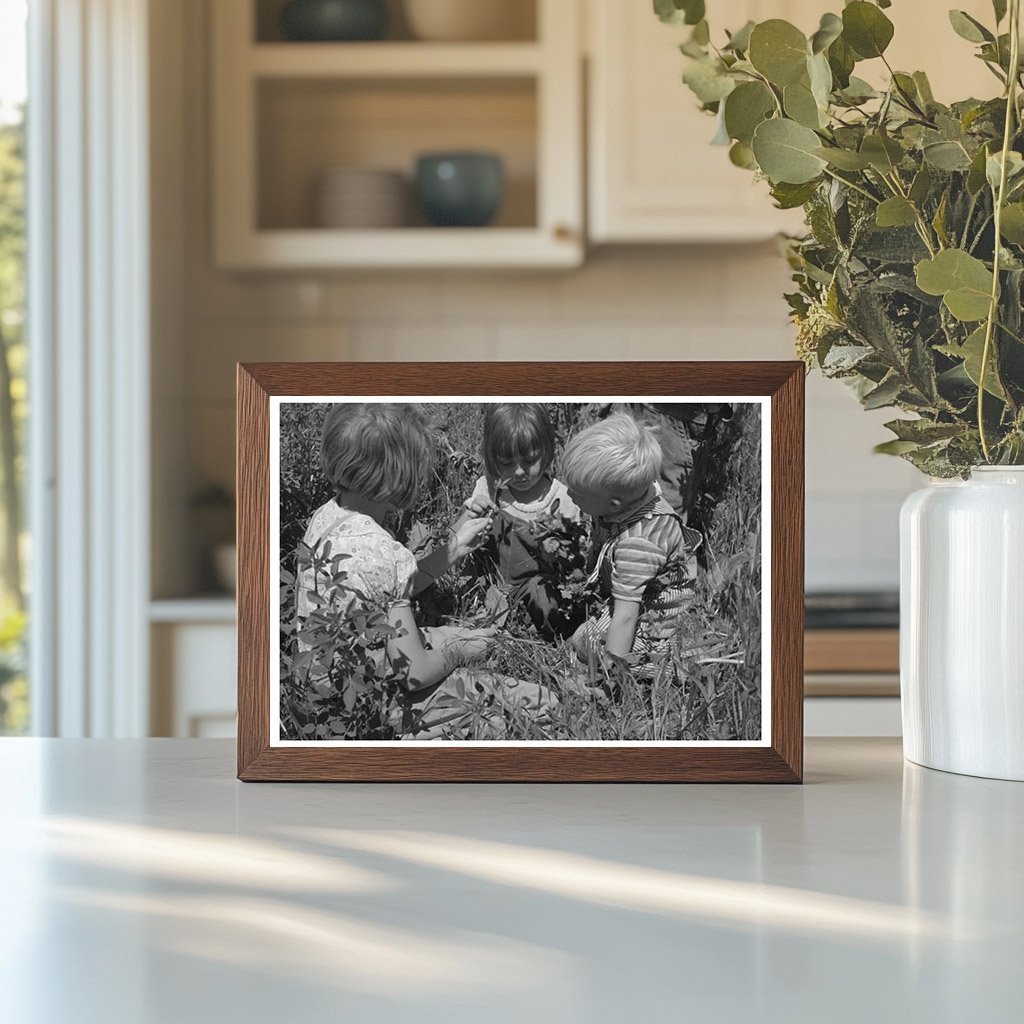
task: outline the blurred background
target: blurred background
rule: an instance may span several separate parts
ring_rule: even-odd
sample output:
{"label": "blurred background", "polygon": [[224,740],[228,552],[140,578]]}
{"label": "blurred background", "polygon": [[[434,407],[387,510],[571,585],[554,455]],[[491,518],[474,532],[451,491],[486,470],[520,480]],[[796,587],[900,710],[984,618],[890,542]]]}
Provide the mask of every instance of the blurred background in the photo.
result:
{"label": "blurred background", "polygon": [[[0,0],[0,507],[0,715],[4,732],[229,736],[234,730],[234,363],[271,360],[654,360],[795,358],[785,300],[789,275],[775,236],[801,230],[800,216],[774,210],[764,191],[710,142],[716,130],[680,82],[683,29],[660,25],[646,0],[86,0],[78,5]],[[894,596],[898,581],[898,509],[920,482],[912,467],[872,453],[888,414],[865,413],[841,385],[809,377],[807,383],[808,732],[882,735],[899,729]],[[930,0],[899,0],[889,13],[898,28],[890,59],[928,50],[933,88],[940,100],[993,94],[994,87]],[[751,18],[785,17],[811,33],[826,8],[823,0],[708,0],[713,38]],[[965,8],[987,18],[987,0]],[[33,352],[26,388],[26,337]]]}

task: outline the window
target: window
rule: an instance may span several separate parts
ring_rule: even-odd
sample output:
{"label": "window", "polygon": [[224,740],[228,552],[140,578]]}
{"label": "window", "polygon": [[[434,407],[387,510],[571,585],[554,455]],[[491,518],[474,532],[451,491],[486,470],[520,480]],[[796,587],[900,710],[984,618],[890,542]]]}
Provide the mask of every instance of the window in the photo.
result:
{"label": "window", "polygon": [[25,319],[25,208],[26,0],[0,0],[0,734],[21,734],[29,728],[29,711],[26,645],[27,628],[26,593],[28,546],[25,510],[25,452],[27,411]]}

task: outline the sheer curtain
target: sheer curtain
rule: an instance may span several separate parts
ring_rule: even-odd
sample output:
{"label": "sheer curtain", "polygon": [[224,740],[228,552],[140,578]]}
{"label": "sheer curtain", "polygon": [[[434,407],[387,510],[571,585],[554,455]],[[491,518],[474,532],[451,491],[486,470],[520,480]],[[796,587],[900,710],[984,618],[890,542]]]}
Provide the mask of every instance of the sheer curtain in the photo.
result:
{"label": "sheer curtain", "polygon": [[30,654],[34,731],[45,736],[145,736],[148,718],[148,490],[149,324],[148,53],[146,0],[32,0],[29,18],[29,197],[28,312],[32,395],[30,478],[33,555]]}

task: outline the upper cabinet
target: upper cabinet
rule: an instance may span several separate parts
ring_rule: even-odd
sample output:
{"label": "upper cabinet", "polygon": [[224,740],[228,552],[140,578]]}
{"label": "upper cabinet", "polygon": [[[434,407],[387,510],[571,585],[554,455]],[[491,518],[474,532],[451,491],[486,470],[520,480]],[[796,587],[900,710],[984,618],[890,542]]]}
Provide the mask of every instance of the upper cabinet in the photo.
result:
{"label": "upper cabinet", "polygon": [[[217,264],[234,269],[445,266],[572,266],[581,263],[584,252],[581,43],[578,5],[564,0],[451,0],[441,5],[424,0],[389,3],[388,27],[354,25],[341,30],[381,36],[363,41],[317,41],[332,28],[316,21],[317,0],[219,0],[211,6],[213,45],[214,248]],[[494,16],[480,14],[490,2]]]}
{"label": "upper cabinet", "polygon": [[[751,174],[729,163],[728,148],[710,145],[717,129],[715,120],[702,112],[681,79],[684,62],[678,47],[688,37],[689,27],[664,25],[657,19],[648,0],[589,0],[589,231],[593,242],[703,242],[766,239],[782,231],[799,231],[803,221],[798,211],[777,211],[771,202],[766,184],[754,182]],[[826,7],[827,0],[730,0],[718,3],[708,0],[708,17],[716,37],[749,21],[781,16],[809,26]]]}
{"label": "upper cabinet", "polygon": [[[586,0],[589,37],[589,231],[592,242],[705,242],[767,238],[781,231],[798,232],[804,227],[800,211],[778,211],[771,202],[766,183],[755,183],[751,174],[730,164],[727,148],[710,145],[716,130],[715,120],[699,111],[696,100],[680,80],[685,61],[677,47],[688,37],[689,27],[663,25],[654,14],[650,0]],[[998,94],[999,84],[973,55],[973,47],[953,33],[946,11],[951,5],[967,11],[986,24],[993,23],[991,0],[976,0],[940,5],[931,0],[897,0],[886,12],[897,29],[887,57],[896,69],[926,70],[937,98],[943,101]],[[810,36],[825,11],[841,12],[846,0],[707,0],[707,14],[714,39],[724,39],[724,29],[736,30],[748,21],[784,17]],[[888,78],[881,61],[859,63],[857,74],[877,85]]]}
{"label": "upper cabinet", "polygon": [[[681,82],[683,59],[678,50],[689,29],[660,24],[649,0],[364,0],[361,4],[314,0],[218,0],[210,5],[213,31],[213,235],[217,264],[225,268],[462,267],[571,267],[583,262],[586,244],[645,242],[688,243],[756,240],[803,229],[802,213],[774,209],[765,184],[729,162],[727,148],[710,144],[717,128]],[[927,71],[939,100],[995,95],[999,86],[950,26],[945,9],[927,0],[900,0],[886,10],[897,31],[887,55],[895,68]],[[811,35],[825,10],[842,11],[842,0],[707,0],[714,39],[752,19],[786,18]],[[389,13],[388,27],[370,26],[366,41],[310,41],[302,35],[317,35],[316,11],[370,10],[378,5]],[[963,8],[987,24],[992,20],[990,0],[962,0]],[[860,63],[857,73],[875,83],[887,76],[880,61]],[[590,77],[586,108],[588,151],[584,160],[583,52]],[[584,174],[589,208],[584,224]]]}

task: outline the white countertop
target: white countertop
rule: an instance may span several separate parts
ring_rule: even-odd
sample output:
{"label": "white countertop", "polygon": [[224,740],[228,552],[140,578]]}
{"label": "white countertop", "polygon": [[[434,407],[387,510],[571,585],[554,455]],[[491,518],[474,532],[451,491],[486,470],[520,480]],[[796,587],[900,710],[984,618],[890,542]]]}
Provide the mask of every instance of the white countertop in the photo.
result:
{"label": "white countertop", "polygon": [[234,745],[228,741],[0,740],[1,1017],[10,1024],[134,1024],[256,1022],[656,1022],[997,1022],[1021,1020],[1024,995],[1024,785],[948,775],[902,763],[898,740],[809,740],[804,787],[650,786],[243,785],[234,780]]}

